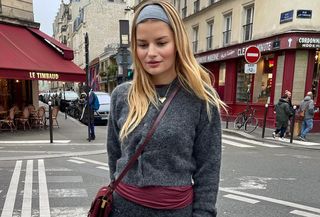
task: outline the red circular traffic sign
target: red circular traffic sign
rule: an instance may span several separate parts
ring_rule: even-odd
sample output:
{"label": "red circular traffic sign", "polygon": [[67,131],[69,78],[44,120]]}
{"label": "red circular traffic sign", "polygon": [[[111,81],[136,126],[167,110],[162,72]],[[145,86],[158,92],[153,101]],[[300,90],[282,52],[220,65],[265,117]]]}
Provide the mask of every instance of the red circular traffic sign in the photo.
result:
{"label": "red circular traffic sign", "polygon": [[258,62],[261,56],[260,50],[255,46],[250,46],[246,49],[245,54],[245,60],[250,64],[254,64]]}

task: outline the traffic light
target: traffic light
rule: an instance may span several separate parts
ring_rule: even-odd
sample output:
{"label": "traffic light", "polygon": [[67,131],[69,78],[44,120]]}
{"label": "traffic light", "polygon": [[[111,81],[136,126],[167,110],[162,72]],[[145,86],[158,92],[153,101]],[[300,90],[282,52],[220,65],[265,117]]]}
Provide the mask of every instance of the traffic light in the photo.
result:
{"label": "traffic light", "polygon": [[132,80],[133,78],[133,70],[131,69],[127,69],[128,80]]}

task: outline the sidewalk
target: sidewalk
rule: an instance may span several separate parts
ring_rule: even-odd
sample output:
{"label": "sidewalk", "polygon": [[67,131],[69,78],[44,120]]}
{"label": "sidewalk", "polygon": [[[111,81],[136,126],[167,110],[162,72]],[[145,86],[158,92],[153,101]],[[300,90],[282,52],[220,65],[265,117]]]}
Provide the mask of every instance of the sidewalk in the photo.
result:
{"label": "sidewalk", "polygon": [[227,129],[226,122],[222,122],[222,128],[223,134],[227,134],[241,137],[258,141],[277,144],[286,145],[290,147],[297,148],[305,148],[309,149],[320,150],[320,133],[308,133],[306,141],[301,141],[299,140],[295,137],[293,137],[293,141],[294,142],[290,143],[290,137],[285,139],[284,141],[279,140],[276,136],[275,140],[272,136],[272,133],[275,129],[265,128],[265,131],[264,138],[262,138],[262,129],[261,127],[257,127],[257,129],[253,132],[249,134],[249,133],[244,132],[243,127],[239,130],[234,129],[233,125],[233,121],[228,123],[228,127]]}

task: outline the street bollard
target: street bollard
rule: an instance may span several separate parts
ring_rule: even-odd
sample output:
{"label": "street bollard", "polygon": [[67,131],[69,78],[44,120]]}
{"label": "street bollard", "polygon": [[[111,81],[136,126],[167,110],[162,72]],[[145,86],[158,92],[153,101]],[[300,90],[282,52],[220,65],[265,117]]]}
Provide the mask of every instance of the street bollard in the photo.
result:
{"label": "street bollard", "polygon": [[48,102],[49,108],[49,124],[50,138],[50,143],[53,143],[53,131],[52,127],[53,129],[52,122],[52,107],[51,109],[52,102],[50,101]]}
{"label": "street bollard", "polygon": [[265,104],[264,120],[263,122],[262,137],[263,139],[265,135],[265,133],[266,121],[268,109],[268,104]]}
{"label": "street bollard", "polygon": [[293,134],[294,130],[295,120],[296,108],[297,108],[294,104],[293,109],[294,109],[293,112],[293,116],[291,122],[291,126],[290,139],[290,143],[294,142],[293,141]]}
{"label": "street bollard", "polygon": [[228,129],[229,117],[227,114],[226,119],[226,129]]}

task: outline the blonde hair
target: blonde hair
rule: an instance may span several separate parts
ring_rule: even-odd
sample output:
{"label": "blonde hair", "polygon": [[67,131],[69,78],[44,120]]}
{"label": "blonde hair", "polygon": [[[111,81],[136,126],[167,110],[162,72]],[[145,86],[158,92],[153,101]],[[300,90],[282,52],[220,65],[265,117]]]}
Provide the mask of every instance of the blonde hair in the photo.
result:
{"label": "blonde hair", "polygon": [[148,1],[147,3],[142,5],[136,12],[133,21],[131,36],[131,47],[133,59],[134,77],[128,93],[128,97],[129,111],[128,116],[120,132],[120,139],[122,140],[130,134],[139,124],[147,112],[150,103],[156,106],[158,105],[156,91],[150,75],[143,69],[142,65],[137,56],[136,50],[137,46],[136,37],[136,19],[140,12],[146,5],[153,4],[160,5],[166,13],[170,21],[170,26],[174,35],[174,41],[177,49],[176,64],[175,68],[176,70],[178,79],[182,85],[187,90],[192,90],[196,95],[198,97],[206,102],[208,116],[211,117],[210,110],[210,105],[216,106],[219,111],[221,107],[226,111],[226,106],[224,102],[221,101],[218,95],[211,85],[211,81],[209,73],[200,65],[197,62],[192,53],[186,31],[184,25],[175,8],[169,3],[165,1]]}

